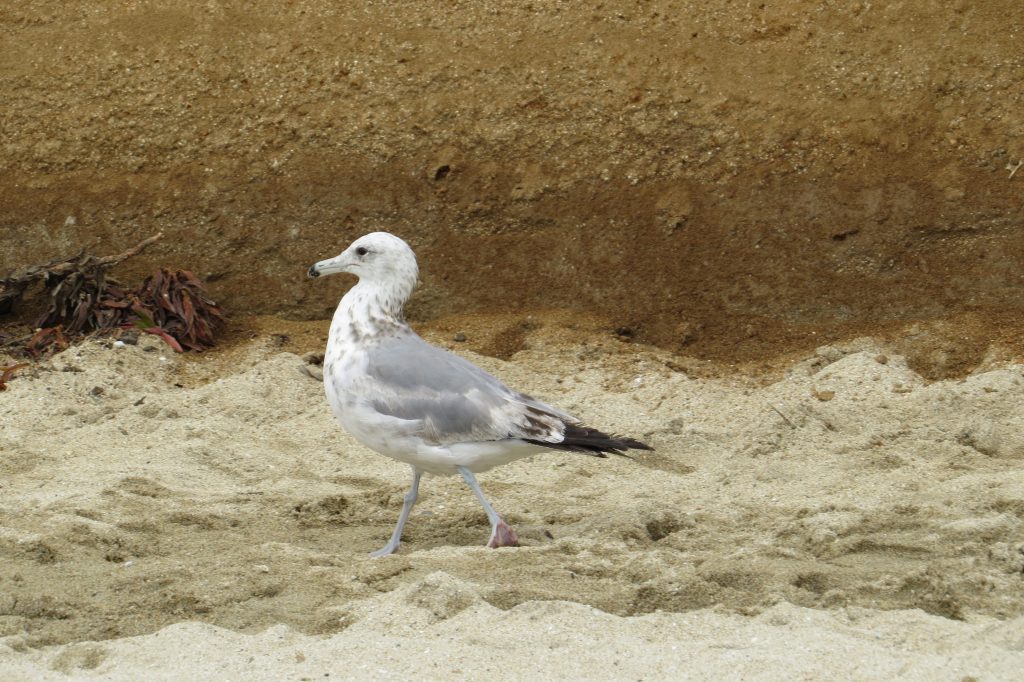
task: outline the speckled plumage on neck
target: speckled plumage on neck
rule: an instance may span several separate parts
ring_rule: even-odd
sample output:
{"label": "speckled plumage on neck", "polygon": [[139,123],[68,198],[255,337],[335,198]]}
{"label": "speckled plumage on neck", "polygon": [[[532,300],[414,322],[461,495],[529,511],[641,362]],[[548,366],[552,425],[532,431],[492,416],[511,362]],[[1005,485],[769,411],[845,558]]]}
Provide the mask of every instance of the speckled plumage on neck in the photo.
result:
{"label": "speckled plumage on neck", "polygon": [[405,276],[383,281],[365,275],[343,296],[333,316],[324,363],[325,378],[330,376],[334,367],[340,368],[342,376],[348,374],[352,364],[358,362],[359,351],[384,339],[414,333],[404,319],[404,305],[416,284],[417,270],[414,259],[411,268],[406,268]]}
{"label": "speckled plumage on neck", "polygon": [[325,365],[333,364],[360,347],[386,337],[413,333],[405,322],[403,309],[417,282],[418,268],[415,254],[405,241],[388,233],[377,232],[364,236],[335,258],[319,262],[310,268],[310,276],[317,276],[334,272],[347,272],[359,276],[359,282],[347,292],[338,305],[332,321]]}
{"label": "speckled plumage on neck", "polygon": [[367,343],[386,335],[391,335],[411,330],[405,321],[403,312],[404,304],[412,290],[412,285],[405,291],[392,286],[389,290],[378,283],[361,279],[341,300],[333,318],[330,336],[348,343]]}

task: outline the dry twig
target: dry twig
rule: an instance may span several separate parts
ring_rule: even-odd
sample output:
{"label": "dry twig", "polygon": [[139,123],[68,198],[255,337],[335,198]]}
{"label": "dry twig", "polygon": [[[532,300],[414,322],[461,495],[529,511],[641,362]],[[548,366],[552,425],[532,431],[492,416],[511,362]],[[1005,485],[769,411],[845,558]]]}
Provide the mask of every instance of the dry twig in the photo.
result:
{"label": "dry twig", "polygon": [[[58,309],[53,311],[58,317],[67,316],[72,312],[67,308],[76,294],[88,295],[104,291],[106,270],[139,253],[147,247],[162,238],[163,234],[157,233],[119,255],[97,257],[85,254],[84,250],[72,258],[52,261],[31,267],[0,280],[0,314],[10,314],[32,284],[39,282],[52,291]],[[46,324],[48,316],[44,316],[36,326],[53,326]],[[81,327],[85,320],[77,322],[76,326]]]}
{"label": "dry twig", "polygon": [[795,429],[796,427],[794,423],[782,412],[772,404],[768,403],[768,406],[780,416],[791,428]]}

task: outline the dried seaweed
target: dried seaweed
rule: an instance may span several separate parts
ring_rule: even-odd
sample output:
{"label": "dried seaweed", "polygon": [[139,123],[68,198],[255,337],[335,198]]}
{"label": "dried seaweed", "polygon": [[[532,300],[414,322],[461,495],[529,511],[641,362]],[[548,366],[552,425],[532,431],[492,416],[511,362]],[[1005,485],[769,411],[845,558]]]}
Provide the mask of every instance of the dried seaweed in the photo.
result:
{"label": "dried seaweed", "polygon": [[81,252],[72,258],[34,266],[0,281],[0,314],[13,311],[33,284],[41,283],[47,302],[45,311],[34,321],[36,330],[29,338],[6,344],[34,357],[55,353],[67,347],[71,339],[95,332],[119,334],[132,327],[160,337],[177,352],[188,350],[200,351],[213,346],[215,333],[222,327],[225,318],[223,310],[208,297],[201,281],[190,271],[158,269],[133,291],[107,275],[107,269],[140,252],[163,235],[159,234],[116,256],[96,257]]}
{"label": "dried seaweed", "polygon": [[144,331],[162,336],[166,341],[168,336],[177,341],[182,348],[190,350],[203,350],[214,345],[214,334],[224,323],[224,312],[206,294],[205,288],[199,279],[189,271],[179,270],[174,272],[161,268],[148,277],[134,294],[131,309],[139,318],[141,324],[137,325]]}
{"label": "dried seaweed", "polygon": [[16,363],[16,364],[4,366],[0,366],[0,391],[6,390],[6,384],[13,376],[17,370],[28,366],[28,363]]}
{"label": "dried seaweed", "polygon": [[46,354],[51,354],[62,351],[69,347],[69,341],[63,332],[63,328],[59,325],[54,327],[41,328],[36,331],[24,345],[25,351],[34,358],[38,358]]}

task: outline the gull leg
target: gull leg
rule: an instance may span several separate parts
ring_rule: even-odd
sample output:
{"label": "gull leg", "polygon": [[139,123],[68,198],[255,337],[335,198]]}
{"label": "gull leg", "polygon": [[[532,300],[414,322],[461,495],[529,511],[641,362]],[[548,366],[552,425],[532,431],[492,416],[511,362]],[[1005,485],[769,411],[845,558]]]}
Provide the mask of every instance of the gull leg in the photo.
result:
{"label": "gull leg", "polygon": [[515,532],[494,510],[485,497],[472,472],[464,467],[458,467],[458,471],[475,494],[483,507],[491,524],[492,531],[489,542],[488,547],[494,548],[510,546],[518,546],[518,538]]}
{"label": "gull leg", "polygon": [[403,505],[398,521],[390,539],[386,545],[380,549],[370,553],[370,556],[375,558],[389,555],[395,552],[400,544],[402,532],[405,524],[418,496],[418,489],[422,473],[419,469],[413,468],[413,477],[411,486],[404,498]]}

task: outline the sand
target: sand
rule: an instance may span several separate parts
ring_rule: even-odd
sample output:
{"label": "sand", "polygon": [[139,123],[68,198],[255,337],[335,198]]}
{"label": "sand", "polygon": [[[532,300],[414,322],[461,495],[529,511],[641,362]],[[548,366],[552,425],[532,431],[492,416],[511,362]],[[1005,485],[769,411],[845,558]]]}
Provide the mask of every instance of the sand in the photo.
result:
{"label": "sand", "polygon": [[504,360],[473,353],[439,324],[426,337],[455,349],[520,389],[574,411],[590,423],[645,439],[658,449],[634,458],[597,459],[552,452],[480,476],[485,492],[524,539],[519,549],[486,550],[487,519],[468,489],[456,478],[427,477],[398,555],[373,561],[366,554],[387,541],[407,483],[407,469],[359,446],[335,424],[304,354],[319,343],[323,323],[280,323],[289,333],[264,333],[202,356],[177,356],[154,337],[121,347],[94,339],[20,373],[0,396],[0,667],[6,679],[481,679],[827,679],[1012,679],[1024,664],[1024,366],[994,357],[969,376],[928,383],[892,348],[867,338],[829,346],[756,374],[703,366],[587,328],[540,322],[524,327],[519,351]]}

